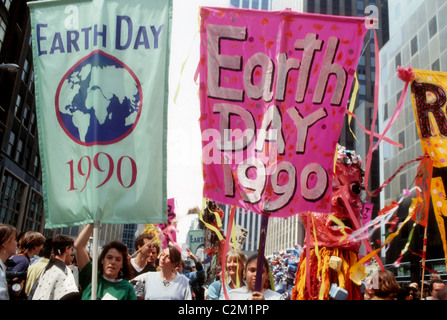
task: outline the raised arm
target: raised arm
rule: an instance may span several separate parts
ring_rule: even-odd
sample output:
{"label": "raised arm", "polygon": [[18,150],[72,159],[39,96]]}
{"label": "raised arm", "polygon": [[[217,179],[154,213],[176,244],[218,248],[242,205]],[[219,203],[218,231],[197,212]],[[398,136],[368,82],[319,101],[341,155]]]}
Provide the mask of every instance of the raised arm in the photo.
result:
{"label": "raised arm", "polygon": [[90,237],[93,231],[93,224],[90,224],[85,226],[79,234],[74,244],[75,254],[76,259],[79,270],[82,270],[89,261],[90,259],[86,247],[88,243]]}

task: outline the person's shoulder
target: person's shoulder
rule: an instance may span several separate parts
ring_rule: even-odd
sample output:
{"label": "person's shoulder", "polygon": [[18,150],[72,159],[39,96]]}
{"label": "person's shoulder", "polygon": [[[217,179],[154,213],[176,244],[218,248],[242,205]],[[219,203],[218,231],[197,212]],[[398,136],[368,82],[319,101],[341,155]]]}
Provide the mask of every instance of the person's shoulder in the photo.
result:
{"label": "person's shoulder", "polygon": [[263,293],[266,299],[275,300],[281,300],[283,296],[279,293],[275,291],[268,289]]}
{"label": "person's shoulder", "polygon": [[214,288],[218,288],[222,286],[222,285],[221,281],[218,280],[213,282],[209,285],[209,289],[210,287]]}
{"label": "person's shoulder", "polygon": [[189,283],[189,281],[190,281],[188,277],[182,274],[177,273],[176,276],[176,280],[180,282],[185,282]]}

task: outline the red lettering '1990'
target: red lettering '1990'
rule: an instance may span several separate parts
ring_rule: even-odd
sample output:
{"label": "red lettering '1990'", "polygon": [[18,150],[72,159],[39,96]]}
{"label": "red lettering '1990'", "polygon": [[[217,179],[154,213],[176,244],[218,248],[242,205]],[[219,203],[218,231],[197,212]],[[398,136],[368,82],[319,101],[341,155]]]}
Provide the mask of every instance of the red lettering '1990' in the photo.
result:
{"label": "red lettering '1990'", "polygon": [[[84,178],[83,185],[79,192],[82,192],[86,187],[92,172],[92,161],[93,163],[93,169],[103,173],[103,178],[99,180],[99,184],[94,187],[100,188],[110,181],[115,171],[115,164],[113,159],[108,153],[100,152],[93,157],[93,161],[88,155],[84,156],[79,159],[75,165],[74,159],[66,163],[69,167],[70,181],[70,186],[68,191],[78,190],[79,186],[75,186],[76,174]],[[125,188],[129,188],[133,186],[136,180],[137,174],[137,168],[136,163],[130,156],[123,156],[118,159],[116,166],[117,166],[116,171],[117,178],[120,184]],[[130,169],[131,175],[130,181],[123,182],[123,167],[126,169]]]}

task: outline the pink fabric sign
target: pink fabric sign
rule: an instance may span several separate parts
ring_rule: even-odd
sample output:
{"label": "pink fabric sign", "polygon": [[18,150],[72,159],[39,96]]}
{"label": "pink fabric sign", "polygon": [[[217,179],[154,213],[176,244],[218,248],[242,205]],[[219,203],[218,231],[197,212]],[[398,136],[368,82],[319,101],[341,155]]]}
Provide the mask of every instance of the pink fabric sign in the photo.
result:
{"label": "pink fabric sign", "polygon": [[277,12],[253,10],[202,7],[201,12],[201,30],[200,92],[203,172],[204,184],[203,196],[218,202],[244,208],[260,214],[285,217],[302,212],[330,212],[332,176],[336,146],[342,125],[354,75],[366,31],[365,18],[357,18],[297,13],[289,10]]}

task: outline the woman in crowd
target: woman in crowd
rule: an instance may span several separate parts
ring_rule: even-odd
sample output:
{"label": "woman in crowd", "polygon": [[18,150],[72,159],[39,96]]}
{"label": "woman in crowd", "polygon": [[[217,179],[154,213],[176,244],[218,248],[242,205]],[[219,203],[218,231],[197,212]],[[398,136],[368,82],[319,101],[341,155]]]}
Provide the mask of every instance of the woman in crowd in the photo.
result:
{"label": "woman in crowd", "polygon": [[[244,272],[244,267],[247,261],[247,256],[241,251],[236,252],[233,250],[229,250],[226,256],[225,266],[225,270],[223,279],[227,293],[231,290],[239,288],[243,286]],[[225,300],[224,290],[222,285],[222,281],[219,280],[212,282],[208,288],[207,295],[207,299],[212,300]]]}
{"label": "woman in crowd", "polygon": [[79,300],[81,296],[73,274],[68,265],[72,264],[73,240],[69,236],[59,235],[52,240],[52,256],[43,271],[39,276],[30,292],[28,299],[33,300]]}
{"label": "woman in crowd", "polygon": [[374,289],[374,297],[371,298],[371,300],[394,300],[399,290],[399,285],[396,280],[395,275],[390,271],[386,269],[379,273],[378,289]]}
{"label": "woman in crowd", "polygon": [[[128,260],[128,250],[126,245],[118,241],[111,241],[103,247],[98,263],[97,293],[96,300],[136,300],[135,291],[133,287],[125,278],[130,276],[131,271]],[[93,231],[93,224],[89,224],[82,230],[74,244],[76,260],[79,270],[79,284],[82,289],[82,300],[90,300],[92,293],[92,263],[86,248],[89,238]]]}
{"label": "woman in crowd", "polygon": [[8,286],[6,279],[6,269],[5,262],[12,256],[16,253],[17,247],[17,235],[15,227],[8,225],[4,224],[0,224],[0,300],[9,300]]}
{"label": "woman in crowd", "polygon": [[245,268],[246,286],[236,289],[230,291],[229,296],[230,300],[283,300],[283,296],[276,292],[266,288],[268,283],[268,272],[269,268],[268,263],[264,256],[263,262],[263,266],[261,286],[262,287],[261,291],[255,291],[256,277],[257,271],[258,257],[257,253],[248,259]]}
{"label": "woman in crowd", "polygon": [[131,281],[135,283],[135,290],[137,293],[139,299],[152,300],[192,300],[192,295],[189,283],[189,279],[185,276],[177,272],[177,267],[179,266],[181,259],[181,253],[178,249],[171,245],[163,250],[159,258],[159,271],[155,272],[148,272],[137,277]]}
{"label": "woman in crowd", "polygon": [[7,270],[14,282],[18,279],[20,287],[16,289],[12,288],[14,292],[10,292],[10,298],[16,300],[25,300],[27,297],[25,290],[27,274],[30,263],[32,258],[39,253],[42,248],[46,238],[40,233],[35,231],[28,231],[18,238],[18,254],[15,255],[6,262]]}

